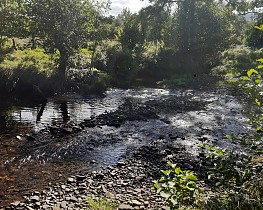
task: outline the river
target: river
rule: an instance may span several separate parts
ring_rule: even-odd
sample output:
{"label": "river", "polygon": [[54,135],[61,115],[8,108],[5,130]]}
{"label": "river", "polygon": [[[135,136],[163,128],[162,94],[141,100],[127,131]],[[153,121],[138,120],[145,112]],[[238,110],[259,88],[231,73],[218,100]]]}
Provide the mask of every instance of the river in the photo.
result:
{"label": "river", "polygon": [[[135,148],[145,145],[156,139],[176,138],[178,146],[191,150],[192,154],[198,153],[197,145],[203,142],[229,148],[239,147],[229,140],[223,137],[229,134],[247,133],[249,127],[244,123],[248,120],[243,114],[243,107],[237,98],[231,95],[229,90],[221,88],[210,90],[199,90],[179,89],[175,90],[146,88],[148,89],[109,89],[104,96],[96,96],[84,97],[72,93],[56,96],[49,98],[47,103],[31,106],[10,106],[1,110],[0,119],[0,152],[1,156],[0,165],[0,207],[21,198],[25,194],[33,190],[40,190],[52,183],[62,181],[72,174],[93,170],[100,166],[113,164],[135,150]],[[78,132],[60,136],[50,135],[50,129],[54,127],[66,126],[77,127],[86,119],[96,118],[104,113],[110,113],[119,109],[127,100],[132,101],[132,106],[149,109],[159,116],[141,120],[127,120],[117,127],[104,125],[81,128]],[[37,136],[33,142],[29,141],[32,134]],[[138,115],[142,114],[138,111]]]}

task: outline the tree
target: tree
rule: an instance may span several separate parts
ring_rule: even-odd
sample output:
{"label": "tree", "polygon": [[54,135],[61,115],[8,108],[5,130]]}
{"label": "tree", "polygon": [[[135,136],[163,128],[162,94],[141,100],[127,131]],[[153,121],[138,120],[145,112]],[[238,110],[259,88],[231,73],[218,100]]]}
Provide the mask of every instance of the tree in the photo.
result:
{"label": "tree", "polygon": [[14,37],[25,37],[28,33],[26,25],[27,19],[25,13],[24,1],[22,0],[4,0],[0,1],[0,49],[3,44],[3,37],[13,38]]}
{"label": "tree", "polygon": [[[215,63],[218,51],[224,49],[227,45],[229,33],[227,20],[225,17],[225,11],[223,6],[216,1],[210,0],[150,0],[154,4],[151,6],[158,8],[159,11],[170,11],[170,22],[165,30],[166,38],[165,47],[173,50],[176,57],[172,60],[176,60],[176,68],[181,70],[183,72],[203,71],[212,67]],[[161,16],[160,12],[154,16]]]}
{"label": "tree", "polygon": [[262,31],[261,31],[254,27],[262,24],[263,22],[263,14],[258,14],[255,22],[252,26],[248,32],[247,43],[250,47],[261,48],[263,47],[263,35]]}
{"label": "tree", "polygon": [[142,27],[136,14],[131,14],[129,10],[124,10],[120,18],[122,18],[122,25],[119,29],[118,33],[116,36],[117,40],[121,43],[122,48],[124,51],[133,52],[137,52],[142,50],[143,49],[144,41],[144,36]]}
{"label": "tree", "polygon": [[128,10],[125,9],[116,19],[116,25],[118,25],[117,34],[115,35],[121,46],[120,48],[121,50],[115,53],[115,56],[111,56],[114,58],[114,64],[112,70],[111,68],[111,73],[115,79],[120,80],[116,82],[123,81],[129,82],[132,78],[138,71],[141,63],[142,58],[142,54],[144,50],[145,39],[142,26],[139,19],[137,14],[133,14]]}
{"label": "tree", "polygon": [[228,35],[227,23],[224,21],[224,17],[221,10],[217,7],[216,3],[210,0],[197,2],[194,0],[188,0],[179,4],[179,8],[180,8],[178,12],[176,30],[177,42],[176,42],[178,51],[182,54],[185,59],[184,66],[187,69],[191,69],[195,68],[196,70],[203,71],[213,66],[219,51],[227,47]]}
{"label": "tree", "polygon": [[[50,52],[59,51],[59,60],[58,75],[61,82],[63,84],[65,80],[65,76],[66,70],[68,63],[69,56],[73,54],[75,50],[79,48],[87,40],[89,35],[89,31],[93,28],[95,18],[99,10],[96,4],[95,4],[90,0],[31,0],[27,2],[27,13],[33,23],[35,23],[38,35],[43,38],[45,48],[47,48]],[[101,6],[106,6],[108,5],[103,3]]]}

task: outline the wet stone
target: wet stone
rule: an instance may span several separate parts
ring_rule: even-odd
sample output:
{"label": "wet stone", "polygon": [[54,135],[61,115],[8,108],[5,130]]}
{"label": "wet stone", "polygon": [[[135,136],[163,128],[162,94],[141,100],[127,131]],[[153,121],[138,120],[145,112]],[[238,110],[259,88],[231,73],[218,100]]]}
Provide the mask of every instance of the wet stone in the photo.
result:
{"label": "wet stone", "polygon": [[78,202],[78,200],[75,196],[71,196],[73,197],[70,197],[70,201],[74,202]]}
{"label": "wet stone", "polygon": [[129,203],[134,206],[141,206],[143,204],[137,200],[131,200]]}
{"label": "wet stone", "polygon": [[76,181],[80,182],[86,179],[86,176],[82,175],[77,175],[76,177]]}
{"label": "wet stone", "polygon": [[71,178],[68,178],[67,182],[70,183],[76,182],[75,181],[75,179],[70,177]]}
{"label": "wet stone", "polygon": [[38,197],[40,196],[33,196],[29,199],[33,202],[38,202],[40,198]]}
{"label": "wet stone", "polygon": [[61,208],[66,208],[68,203],[66,201],[62,201],[60,205]]}
{"label": "wet stone", "polygon": [[123,204],[119,205],[118,209],[121,210],[131,210],[135,209],[131,206],[126,204]]}

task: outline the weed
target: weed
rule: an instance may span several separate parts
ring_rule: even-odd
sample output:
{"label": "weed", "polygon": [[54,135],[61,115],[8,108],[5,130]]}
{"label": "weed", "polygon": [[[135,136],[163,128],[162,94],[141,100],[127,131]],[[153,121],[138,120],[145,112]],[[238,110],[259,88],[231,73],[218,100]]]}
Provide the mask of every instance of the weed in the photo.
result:
{"label": "weed", "polygon": [[117,205],[116,205],[109,200],[101,198],[96,199],[88,198],[86,199],[88,207],[86,208],[89,210],[113,210],[117,209]]}
{"label": "weed", "polygon": [[202,191],[197,185],[197,178],[192,171],[187,170],[183,170],[170,162],[168,162],[168,165],[172,167],[172,169],[164,170],[160,171],[165,175],[155,182],[154,186],[157,190],[157,194],[158,193],[168,201],[170,208],[171,209],[175,209],[180,207],[184,205],[187,206],[193,206],[196,204],[197,198]]}

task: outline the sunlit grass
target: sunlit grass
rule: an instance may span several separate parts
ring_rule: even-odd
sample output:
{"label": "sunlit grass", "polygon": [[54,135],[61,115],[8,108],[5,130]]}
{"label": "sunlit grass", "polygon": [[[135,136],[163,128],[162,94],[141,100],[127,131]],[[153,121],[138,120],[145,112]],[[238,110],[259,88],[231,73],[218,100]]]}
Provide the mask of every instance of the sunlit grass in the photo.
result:
{"label": "sunlit grass", "polygon": [[111,200],[100,198],[96,199],[88,198],[86,199],[87,203],[87,207],[88,205],[87,209],[90,210],[115,210],[117,209],[117,205],[112,202]]}

